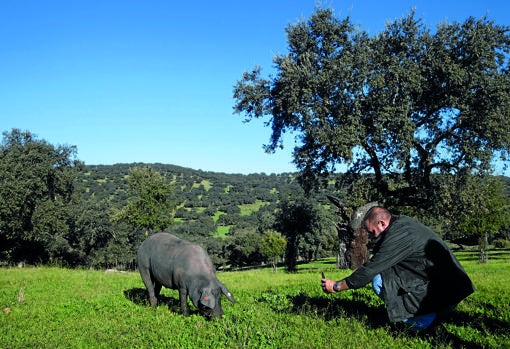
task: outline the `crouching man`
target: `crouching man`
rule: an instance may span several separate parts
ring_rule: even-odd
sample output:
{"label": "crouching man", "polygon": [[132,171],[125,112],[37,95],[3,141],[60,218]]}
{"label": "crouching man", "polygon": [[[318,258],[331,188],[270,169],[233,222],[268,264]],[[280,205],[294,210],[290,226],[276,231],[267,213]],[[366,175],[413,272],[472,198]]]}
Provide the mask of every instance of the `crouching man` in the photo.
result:
{"label": "crouching man", "polygon": [[359,288],[371,282],[375,292],[385,303],[390,322],[404,322],[419,332],[429,327],[436,318],[453,309],[457,304],[475,291],[474,285],[454,255],[441,238],[424,225],[409,217],[393,215],[383,207],[375,206],[368,211],[362,221],[364,228],[376,237],[372,258],[345,279],[338,281],[322,278],[321,285],[324,292],[330,293]]}

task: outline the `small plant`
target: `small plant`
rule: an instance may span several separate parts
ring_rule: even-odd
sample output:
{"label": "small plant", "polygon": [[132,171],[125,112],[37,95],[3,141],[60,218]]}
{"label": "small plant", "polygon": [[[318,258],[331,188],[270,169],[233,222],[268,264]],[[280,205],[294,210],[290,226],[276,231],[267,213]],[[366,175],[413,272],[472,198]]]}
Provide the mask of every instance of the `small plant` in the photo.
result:
{"label": "small plant", "polygon": [[268,304],[272,310],[279,312],[289,311],[292,307],[292,304],[287,295],[280,293],[276,293],[271,290],[267,290],[269,291],[262,293],[259,299],[260,302],[263,302]]}

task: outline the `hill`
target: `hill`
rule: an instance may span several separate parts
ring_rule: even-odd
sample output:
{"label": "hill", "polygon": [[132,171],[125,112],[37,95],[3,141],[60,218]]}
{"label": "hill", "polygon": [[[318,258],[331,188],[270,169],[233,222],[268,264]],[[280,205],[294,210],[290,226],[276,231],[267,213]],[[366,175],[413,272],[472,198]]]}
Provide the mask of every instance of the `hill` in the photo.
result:
{"label": "hill", "polygon": [[[303,195],[303,191],[296,179],[296,173],[268,174],[263,173],[255,174],[231,174],[196,170],[169,164],[126,163],[110,165],[85,165],[77,179],[76,188],[86,200],[91,197],[100,200],[104,199],[116,207],[122,207],[126,202],[128,195],[128,185],[127,178],[130,168],[137,166],[142,167],[146,166],[151,167],[167,178],[174,184],[174,193],[173,200],[177,203],[178,207],[175,218],[180,222],[188,220],[195,220],[201,217],[211,217],[217,221],[220,214],[237,214],[242,217],[249,216],[264,206],[277,204],[282,198],[286,198]],[[328,205],[326,194],[342,195],[331,185],[313,194],[312,199],[324,204]],[[510,177],[500,176],[504,184],[506,196],[510,197]]]}
{"label": "hill", "polygon": [[[264,208],[273,210],[281,199],[303,195],[303,191],[297,182],[295,173],[271,174],[230,174],[190,169],[174,165],[158,164],[130,163],[132,164],[98,165],[85,165],[77,180],[76,188],[85,200],[92,198],[99,200],[105,200],[115,207],[120,208],[125,204],[128,197],[128,183],[127,178],[130,168],[149,166],[167,178],[173,185],[173,199],[177,206],[175,216],[176,226],[182,223],[203,222],[198,226],[194,227],[196,233],[203,236],[212,233],[223,234],[227,231],[223,227],[241,223],[248,224],[253,221],[253,214]],[[322,191],[314,194],[314,199],[327,204],[326,192]]]}
{"label": "hill", "polygon": [[[131,164],[97,165],[85,165],[79,174],[76,183],[76,190],[82,198],[82,207],[87,207],[87,203],[102,202],[104,208],[110,213],[103,213],[105,223],[111,218],[111,212],[122,208],[128,200],[128,175],[132,167],[150,167],[166,177],[173,185],[173,200],[176,204],[174,223],[167,231],[200,244],[207,249],[216,265],[222,265],[228,256],[232,258],[232,253],[246,256],[247,260],[257,260],[254,239],[260,239],[260,233],[272,229],[275,222],[275,212],[280,202],[293,198],[300,198],[304,196],[303,191],[296,179],[297,173],[269,174],[231,174],[205,171],[164,164],[131,163]],[[94,259],[94,264],[116,266],[121,264],[129,268],[141,237],[140,232],[133,232],[131,227],[104,224],[105,234],[116,235],[115,239],[109,239]],[[341,198],[341,194],[334,187],[333,177],[328,187],[313,194],[309,201],[327,208],[329,203],[326,194],[332,194]],[[96,218],[86,234],[94,236],[98,220]],[[502,177],[507,195],[510,191],[510,178]],[[335,218],[330,216],[327,225],[334,230]],[[229,242],[224,239],[228,234],[233,238]],[[95,206],[92,212],[99,211]],[[328,249],[332,247],[322,247]]]}

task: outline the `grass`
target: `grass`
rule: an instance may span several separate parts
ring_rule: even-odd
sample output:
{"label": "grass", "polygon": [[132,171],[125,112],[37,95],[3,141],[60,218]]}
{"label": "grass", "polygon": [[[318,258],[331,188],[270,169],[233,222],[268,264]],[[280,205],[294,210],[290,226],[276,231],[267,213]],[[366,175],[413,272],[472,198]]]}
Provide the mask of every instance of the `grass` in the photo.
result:
{"label": "grass", "polygon": [[264,201],[258,200],[257,199],[254,203],[250,204],[239,205],[240,209],[240,216],[246,216],[250,215],[255,212],[256,212],[262,207],[268,204],[269,203]]}
{"label": "grass", "polygon": [[271,272],[270,268],[218,273],[218,278],[227,285],[236,298],[236,303],[232,304],[223,298],[224,318],[209,321],[192,310],[192,315],[185,317],[178,313],[177,291],[163,289],[161,305],[154,311],[148,304],[140,277],[136,272],[116,273],[88,270],[73,270],[47,267],[27,268],[0,268],[0,328],[0,348],[195,348],[199,347],[222,348],[475,348],[510,348],[510,338],[507,332],[510,324],[510,254],[506,254],[482,266],[467,254],[458,255],[477,287],[477,292],[461,303],[456,311],[432,332],[420,336],[387,324],[384,306],[368,287],[332,295],[325,295],[319,287],[321,270],[334,279],[348,275],[349,271],[336,270],[332,258],[309,264],[301,264],[297,273]]}
{"label": "grass", "polygon": [[231,227],[230,225],[228,226],[218,226],[216,231],[213,237],[218,238],[225,238]]}

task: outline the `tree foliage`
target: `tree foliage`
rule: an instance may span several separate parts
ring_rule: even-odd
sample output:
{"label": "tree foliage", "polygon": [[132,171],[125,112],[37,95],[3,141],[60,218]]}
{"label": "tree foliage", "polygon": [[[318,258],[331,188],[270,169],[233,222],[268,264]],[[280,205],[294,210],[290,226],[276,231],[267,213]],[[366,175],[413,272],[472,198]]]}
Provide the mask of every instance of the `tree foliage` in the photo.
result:
{"label": "tree foliage", "polygon": [[3,133],[3,140],[0,146],[0,213],[0,249],[3,257],[13,261],[46,262],[63,256],[72,248],[69,244],[67,221],[69,217],[68,207],[73,195],[73,189],[76,173],[83,166],[76,158],[76,147],[66,145],[54,146],[43,140],[38,140],[32,133],[15,129]]}
{"label": "tree foliage", "polygon": [[[108,266],[115,265],[114,260],[117,258],[106,252],[107,247],[110,242],[118,242],[121,233],[116,232],[116,225],[111,221],[112,212],[112,208],[106,200],[93,198],[89,200],[82,200],[75,202],[71,209],[72,210],[71,217],[69,224],[69,234],[68,238],[69,242],[72,247],[71,253],[66,258],[67,263],[72,266]],[[132,249],[126,249],[128,251],[132,253]]]}
{"label": "tree foliage", "polygon": [[277,268],[278,259],[283,256],[285,251],[287,242],[285,238],[279,233],[275,231],[267,231],[263,236],[260,246],[261,252],[264,256],[270,260],[272,265],[273,271],[276,272]]}
{"label": "tree foliage", "polygon": [[[296,270],[298,257],[308,261],[316,259],[320,250],[329,244],[334,246],[335,228],[330,219],[316,202],[306,198],[302,197],[294,200],[287,200],[280,202],[276,216],[275,226],[275,230],[281,233],[287,240],[285,256],[285,262],[288,270],[292,272]],[[329,251],[335,248],[331,245]]]}
{"label": "tree foliage", "polygon": [[462,185],[467,189],[461,193],[465,195],[455,195],[457,208],[453,211],[457,213],[452,219],[452,230],[457,236],[473,238],[478,241],[480,252],[480,261],[486,264],[488,257],[488,236],[496,233],[502,229],[510,227],[510,203],[508,198],[503,194],[503,184],[499,178],[486,176],[481,177],[477,176],[470,176],[465,178]]}
{"label": "tree foliage", "polygon": [[130,170],[129,179],[129,188],[131,196],[126,205],[116,215],[116,219],[126,221],[137,229],[143,230],[146,235],[156,230],[163,230],[173,223],[174,204],[171,199],[172,191],[172,185],[167,179],[158,172],[149,167],[134,167]]}
{"label": "tree foliage", "polygon": [[[246,121],[258,118],[267,118],[273,132],[265,149],[271,152],[282,146],[284,133],[291,132],[296,136],[297,142],[293,152],[294,162],[301,171],[301,184],[309,190],[316,188],[320,177],[335,171],[339,165],[346,166],[350,185],[362,174],[373,173],[370,179],[373,192],[367,192],[363,201],[378,201],[389,206],[412,206],[431,209],[447,188],[434,180],[436,174],[487,173],[496,154],[506,159],[510,150],[510,79],[508,65],[509,42],[508,27],[498,25],[484,17],[479,19],[469,18],[462,23],[441,23],[434,32],[426,28],[413,12],[387,25],[383,31],[373,36],[354,26],[349,17],[339,20],[330,9],[318,9],[310,18],[289,26],[286,30],[289,52],[274,58],[276,73],[272,78],[262,78],[260,66],[244,74],[234,87],[235,111],[246,116]],[[360,191],[353,186],[352,192]]]}
{"label": "tree foliage", "polygon": [[238,229],[235,234],[231,234],[227,239],[226,246],[226,251],[228,256],[227,260],[232,266],[239,267],[257,264],[260,264],[264,259],[260,249],[260,244],[263,236],[254,229]]}

